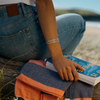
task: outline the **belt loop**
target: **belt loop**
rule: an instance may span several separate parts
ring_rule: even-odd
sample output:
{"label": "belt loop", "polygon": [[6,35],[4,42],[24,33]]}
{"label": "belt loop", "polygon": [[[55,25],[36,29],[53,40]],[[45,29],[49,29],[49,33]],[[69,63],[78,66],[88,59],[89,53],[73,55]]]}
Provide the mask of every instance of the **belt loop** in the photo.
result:
{"label": "belt loop", "polygon": [[25,17],[27,17],[27,13],[25,8],[24,3],[21,3],[22,9]]}

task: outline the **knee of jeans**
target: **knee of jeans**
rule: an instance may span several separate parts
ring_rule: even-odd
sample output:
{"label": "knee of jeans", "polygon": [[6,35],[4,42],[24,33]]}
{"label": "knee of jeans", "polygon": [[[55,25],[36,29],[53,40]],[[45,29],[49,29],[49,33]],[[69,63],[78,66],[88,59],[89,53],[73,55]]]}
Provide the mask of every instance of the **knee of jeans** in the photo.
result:
{"label": "knee of jeans", "polygon": [[[68,16],[69,14],[69,18],[70,22],[69,20],[70,24],[71,25],[77,28],[80,28],[81,30],[80,34],[83,34],[86,28],[86,24],[84,19],[81,15],[74,13],[69,13]],[[68,18],[67,16],[66,18]],[[68,22],[68,19],[67,20]]]}
{"label": "knee of jeans", "polygon": [[81,17],[81,22],[82,28],[81,33],[85,33],[84,32],[86,29],[86,22],[82,16]]}
{"label": "knee of jeans", "polygon": [[80,34],[83,34],[86,28],[86,23],[84,19],[81,15],[77,14],[76,13],[76,18],[79,20],[77,20],[81,28],[81,30]]}

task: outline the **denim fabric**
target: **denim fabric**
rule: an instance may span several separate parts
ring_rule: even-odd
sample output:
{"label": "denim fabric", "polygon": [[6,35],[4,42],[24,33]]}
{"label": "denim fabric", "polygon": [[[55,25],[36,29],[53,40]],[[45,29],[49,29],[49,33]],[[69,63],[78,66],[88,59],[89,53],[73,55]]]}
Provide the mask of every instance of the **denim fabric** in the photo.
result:
{"label": "denim fabric", "polygon": [[[18,9],[20,14],[15,16],[9,17],[8,16],[7,10],[6,7],[1,7],[0,10],[0,55],[10,58],[14,58],[21,61],[27,61],[30,59],[40,59],[42,60],[46,58],[49,58],[50,56],[45,40],[40,26],[38,17],[36,9],[36,7],[30,6],[22,3],[18,3]],[[82,37],[85,29],[85,22],[83,18],[80,15],[76,14],[63,14],[65,15],[57,16],[56,19],[57,23],[57,27],[58,35],[63,53],[69,54],[73,54],[72,53],[78,44]]]}
{"label": "denim fabric", "polygon": [[65,91],[64,97],[72,99],[81,98],[92,98],[93,91],[94,87],[91,85],[90,85],[78,80],[77,82],[73,82],[69,87],[67,90],[68,91]]}

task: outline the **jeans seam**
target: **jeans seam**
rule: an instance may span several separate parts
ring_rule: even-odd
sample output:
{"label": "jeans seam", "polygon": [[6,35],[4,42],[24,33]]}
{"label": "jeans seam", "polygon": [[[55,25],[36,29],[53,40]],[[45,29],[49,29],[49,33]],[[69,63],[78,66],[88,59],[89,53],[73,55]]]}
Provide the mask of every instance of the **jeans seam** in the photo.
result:
{"label": "jeans seam", "polygon": [[[34,13],[34,14],[32,9],[30,9],[31,10],[32,16],[34,17],[33,21],[35,21],[38,20],[38,14],[37,14],[37,11],[36,8],[34,9]],[[35,14],[34,13],[35,13]],[[35,15],[35,16],[34,16]]]}
{"label": "jeans seam", "polygon": [[22,34],[23,34],[23,32],[27,31],[28,28],[26,28],[21,31],[13,35],[7,36],[0,36],[1,39],[10,39],[18,36]]}
{"label": "jeans seam", "polygon": [[0,17],[4,17],[8,15],[7,13],[3,13],[5,14],[0,14]]}
{"label": "jeans seam", "polygon": [[[81,29],[79,28],[84,29],[84,27],[74,27],[69,29],[68,28],[65,32],[64,30],[63,33],[66,32],[67,32],[74,28],[75,29]],[[63,34],[61,33],[60,35],[59,33],[59,36]],[[82,33],[81,32],[81,34],[82,34]]]}
{"label": "jeans seam", "polygon": [[2,50],[5,55],[9,56],[9,55],[6,49],[5,48],[5,47],[2,42],[1,40],[0,43]]}
{"label": "jeans seam", "polygon": [[2,29],[7,28],[19,23],[24,20],[30,17],[32,14],[28,14],[30,15],[26,18],[27,17],[23,17],[7,25],[0,27],[0,29]]}
{"label": "jeans seam", "polygon": [[32,57],[33,58],[39,53],[35,46],[34,47],[34,44],[32,48],[36,50],[33,51],[35,51]]}
{"label": "jeans seam", "polygon": [[[27,34],[26,32],[26,34],[28,39],[31,45],[34,50],[35,51],[37,52],[33,53],[36,55],[34,55],[35,57],[38,53],[38,51],[32,41],[31,35],[29,31]],[[29,30],[29,28],[27,28],[28,32]]]}
{"label": "jeans seam", "polygon": [[[30,45],[32,49],[27,53],[33,52],[32,53],[32,58],[34,58],[38,53],[38,51],[35,46],[32,42],[32,38],[27,35],[28,34],[31,36],[29,33],[31,32],[28,32],[29,30],[29,28],[25,28],[23,31],[19,32],[20,33],[14,36],[16,37],[17,36],[18,36],[24,32],[25,31],[27,31],[26,33],[28,39],[30,44],[32,45]],[[3,44],[2,40],[3,38],[6,39],[4,38],[8,39],[11,38],[15,37],[13,36],[11,37],[11,36],[8,38],[9,37],[6,38],[6,37],[1,38],[0,44],[3,52],[8,58],[9,56],[9,54],[5,48],[5,46]],[[31,51],[35,50],[34,51],[34,52]],[[19,54],[18,56],[20,56]],[[26,53],[25,52],[25,54],[26,54]],[[23,54],[22,53],[22,55],[23,55]],[[16,55],[16,57],[17,57],[17,56]]]}

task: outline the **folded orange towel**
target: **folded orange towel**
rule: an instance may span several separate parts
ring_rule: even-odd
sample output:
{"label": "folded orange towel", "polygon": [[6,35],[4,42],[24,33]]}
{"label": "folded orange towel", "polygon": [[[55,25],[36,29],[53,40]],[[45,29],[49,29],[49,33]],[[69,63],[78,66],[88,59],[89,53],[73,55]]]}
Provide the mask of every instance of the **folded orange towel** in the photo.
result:
{"label": "folded orange towel", "polygon": [[[66,97],[71,98],[73,100],[91,100],[92,94],[92,90],[93,90],[92,86],[86,84],[81,82],[69,82],[61,80],[61,79],[58,73],[55,72],[48,69],[46,69],[46,62],[44,61],[30,60],[29,62],[24,65],[21,71],[19,76],[17,78],[15,86],[15,96],[25,98],[23,99],[32,100],[64,100],[65,98]],[[80,89],[81,86],[83,90]],[[83,91],[86,90],[86,92]]]}

